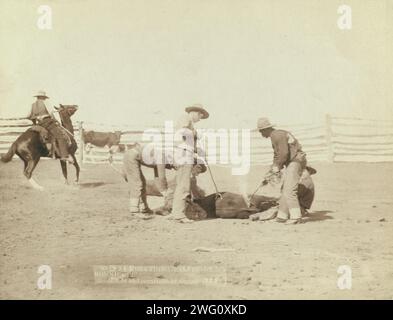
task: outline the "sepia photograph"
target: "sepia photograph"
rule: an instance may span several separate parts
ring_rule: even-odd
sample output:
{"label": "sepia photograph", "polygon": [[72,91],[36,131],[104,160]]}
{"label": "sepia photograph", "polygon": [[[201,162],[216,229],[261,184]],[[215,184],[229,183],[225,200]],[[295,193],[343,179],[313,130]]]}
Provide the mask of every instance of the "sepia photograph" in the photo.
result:
{"label": "sepia photograph", "polygon": [[[174,318],[189,315],[247,315],[246,300],[393,300],[393,0],[0,0],[0,300],[148,300],[152,303],[142,311],[148,316],[166,315]],[[153,302],[162,300],[188,301],[188,308],[166,307]],[[222,304],[209,304],[209,300],[222,300]]]}

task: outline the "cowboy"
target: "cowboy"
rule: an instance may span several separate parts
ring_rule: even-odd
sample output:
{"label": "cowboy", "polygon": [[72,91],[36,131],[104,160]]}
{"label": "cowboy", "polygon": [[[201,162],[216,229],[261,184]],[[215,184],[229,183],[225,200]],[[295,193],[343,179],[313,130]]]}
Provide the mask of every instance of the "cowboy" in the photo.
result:
{"label": "cowboy", "polygon": [[145,146],[141,145],[138,143],[133,143],[135,144],[128,145],[123,157],[123,176],[129,185],[129,211],[133,216],[145,218],[148,215],[152,213],[152,211],[149,207],[147,202],[146,181],[145,177],[142,171],[142,166],[146,166],[154,169],[154,173],[158,180],[158,190],[165,196],[168,187],[165,170],[174,168],[168,161],[160,162],[155,160],[153,155],[153,161],[152,163],[145,161],[144,156],[143,158]]}
{"label": "cowboy", "polygon": [[175,146],[175,151],[174,162],[176,169],[176,185],[173,196],[172,214],[168,217],[181,222],[187,222],[191,221],[185,215],[186,203],[187,199],[190,195],[191,179],[191,175],[192,169],[198,158],[197,137],[196,131],[193,125],[202,119],[206,119],[210,116],[201,104],[195,104],[185,108],[185,114],[181,116],[176,125],[177,130],[177,135],[179,138]]}
{"label": "cowboy", "polygon": [[295,224],[301,222],[301,211],[298,196],[298,187],[303,171],[306,167],[307,162],[306,155],[302,150],[301,146],[295,137],[288,131],[276,129],[274,127],[270,122],[268,118],[260,118],[257,122],[257,128],[263,137],[271,139],[274,155],[273,163],[270,170],[267,175],[276,174],[278,175],[285,167],[285,172],[283,176],[283,181],[279,203],[279,208],[276,221],[288,224]]}
{"label": "cowboy", "polygon": [[49,113],[47,108],[45,104],[45,100],[49,98],[44,91],[40,91],[34,96],[38,99],[32,104],[30,112],[26,118],[31,120],[35,126],[37,124],[48,130],[48,131],[52,136],[54,140],[52,142],[52,156],[54,157],[56,152],[61,160],[67,161],[73,164],[73,160],[69,153],[68,149],[71,143],[71,141],[66,131],[62,128],[60,124],[54,117],[53,112]]}

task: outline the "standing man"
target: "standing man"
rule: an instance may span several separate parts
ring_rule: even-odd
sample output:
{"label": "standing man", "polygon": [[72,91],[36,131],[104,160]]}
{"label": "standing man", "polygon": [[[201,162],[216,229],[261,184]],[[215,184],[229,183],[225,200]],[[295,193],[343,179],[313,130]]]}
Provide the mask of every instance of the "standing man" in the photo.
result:
{"label": "standing man", "polygon": [[185,114],[181,116],[176,125],[177,133],[180,139],[177,143],[175,141],[175,153],[174,162],[177,169],[176,174],[176,186],[174,191],[172,213],[169,218],[183,222],[187,222],[191,221],[185,216],[186,200],[190,195],[192,169],[198,156],[197,151],[197,136],[194,124],[198,122],[202,119],[206,119],[209,117],[209,113],[205,110],[203,106],[199,104],[196,104],[185,108]]}
{"label": "standing man", "polygon": [[40,91],[34,96],[38,99],[32,104],[30,112],[27,117],[27,119],[30,119],[35,126],[37,124],[47,129],[52,136],[52,151],[53,157],[57,151],[60,160],[69,161],[67,162],[73,163],[73,160],[69,153],[68,149],[71,143],[71,141],[67,134],[58,121],[54,118],[53,113],[50,114],[45,104],[45,100],[49,98],[44,91]]}
{"label": "standing man", "polygon": [[301,211],[298,198],[298,185],[303,171],[306,167],[307,162],[306,155],[302,150],[301,146],[295,137],[289,131],[275,129],[268,118],[260,118],[257,122],[257,128],[258,130],[264,138],[270,138],[274,152],[273,164],[269,173],[279,174],[284,167],[286,168],[283,179],[283,183],[281,191],[281,196],[279,202],[279,209],[276,221],[281,222],[286,222],[286,224],[295,224],[301,222]]}

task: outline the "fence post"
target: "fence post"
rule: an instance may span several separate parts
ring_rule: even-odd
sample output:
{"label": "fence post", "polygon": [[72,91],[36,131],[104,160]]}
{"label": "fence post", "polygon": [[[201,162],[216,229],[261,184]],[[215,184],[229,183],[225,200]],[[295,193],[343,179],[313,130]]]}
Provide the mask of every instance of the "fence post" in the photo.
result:
{"label": "fence post", "polygon": [[79,162],[81,165],[83,164],[84,152],[83,132],[83,121],[79,121],[78,125],[79,139],[80,143],[79,144]]}
{"label": "fence post", "polygon": [[325,120],[326,130],[326,138],[327,150],[328,154],[327,154],[329,163],[330,162],[334,162],[334,151],[332,139],[333,134],[332,127],[332,119],[330,115],[331,114],[326,114]]}

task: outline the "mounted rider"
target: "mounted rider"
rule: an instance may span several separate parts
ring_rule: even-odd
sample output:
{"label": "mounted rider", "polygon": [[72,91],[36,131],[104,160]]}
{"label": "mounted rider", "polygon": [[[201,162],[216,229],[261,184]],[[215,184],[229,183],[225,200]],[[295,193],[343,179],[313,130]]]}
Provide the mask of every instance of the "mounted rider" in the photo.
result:
{"label": "mounted rider", "polygon": [[52,137],[52,156],[54,157],[57,152],[60,159],[68,162],[73,163],[73,160],[69,153],[68,149],[71,144],[71,141],[65,129],[61,125],[54,117],[53,112],[49,113],[47,108],[45,104],[45,100],[49,98],[44,91],[40,91],[34,96],[38,99],[32,104],[30,112],[26,118],[29,119],[33,122],[34,125],[38,125],[44,128],[49,132]]}

